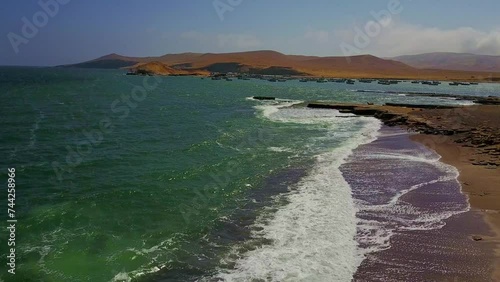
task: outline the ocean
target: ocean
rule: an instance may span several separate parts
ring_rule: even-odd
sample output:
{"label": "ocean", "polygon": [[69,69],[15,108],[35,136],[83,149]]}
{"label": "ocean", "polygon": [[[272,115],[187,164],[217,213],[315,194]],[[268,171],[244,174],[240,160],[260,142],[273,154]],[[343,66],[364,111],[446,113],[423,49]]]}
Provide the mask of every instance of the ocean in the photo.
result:
{"label": "ocean", "polygon": [[[303,108],[298,103],[310,100],[383,104],[387,102],[454,105],[473,103],[452,99],[406,95],[413,92],[441,93],[486,96],[500,94],[499,84],[482,84],[475,86],[417,85],[406,82],[391,86],[359,83],[353,85],[291,81],[274,83],[260,80],[215,81],[193,77],[152,77],[126,76],[121,70],[2,67],[0,71],[1,114],[0,145],[2,183],[7,183],[7,167],[16,169],[16,275],[12,276],[3,270],[8,260],[2,255],[0,278],[6,281],[351,281],[375,254],[391,248],[393,235],[400,233],[439,230],[445,226],[447,220],[469,210],[466,196],[462,194],[456,169],[440,162],[437,154],[410,140],[406,132],[384,126],[377,119],[340,113],[334,110]],[[8,252],[6,223],[3,219],[0,250],[3,255]],[[252,96],[273,96],[279,99],[268,101],[253,100]],[[417,198],[411,197],[415,191],[427,191]],[[6,192],[1,197],[7,210]]]}

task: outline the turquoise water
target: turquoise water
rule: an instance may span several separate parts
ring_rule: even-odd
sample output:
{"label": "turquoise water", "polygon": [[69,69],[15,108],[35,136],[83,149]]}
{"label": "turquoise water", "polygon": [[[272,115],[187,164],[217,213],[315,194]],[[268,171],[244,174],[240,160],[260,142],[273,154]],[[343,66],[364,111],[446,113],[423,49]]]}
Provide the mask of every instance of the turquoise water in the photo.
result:
{"label": "turquoise water", "polygon": [[[237,279],[241,273],[261,278],[262,273],[246,272],[233,273],[232,269],[241,268],[238,261],[242,254],[270,245],[269,241],[251,235],[263,229],[267,235],[293,229],[299,223],[315,222],[308,213],[295,214],[290,224],[278,225],[272,218],[281,218],[284,223],[300,208],[314,203],[327,206],[329,199],[343,199],[329,214],[345,211],[334,223],[317,216],[318,222],[347,226],[340,237],[327,248],[333,254],[346,253],[337,259],[344,262],[339,271],[334,264],[327,269],[349,277],[360,262],[351,236],[355,229],[355,219],[348,186],[336,170],[352,149],[375,138],[379,124],[371,118],[339,118],[335,112],[283,108],[301,100],[328,100],[358,102],[402,102],[455,104],[464,102],[434,98],[411,97],[395,94],[353,92],[358,89],[452,93],[483,96],[498,95],[500,87],[494,83],[468,87],[439,86],[418,86],[407,83],[395,86],[358,83],[352,86],[333,83],[322,84],[293,81],[278,83],[257,80],[228,82],[188,77],[147,77],[125,76],[122,71],[31,68],[0,68],[1,117],[0,144],[2,183],[6,183],[7,167],[16,167],[16,214],[18,219],[16,236],[17,274],[12,277],[4,270],[6,257],[2,257],[0,278],[9,281],[191,281],[199,279]],[[320,190],[307,202],[282,195],[299,191],[301,186],[322,187],[325,183],[340,189],[334,195]],[[294,101],[261,102],[248,98],[259,95],[276,97]],[[4,220],[0,251],[7,254]],[[299,246],[311,248],[312,241]],[[306,237],[296,237],[303,243]]]}

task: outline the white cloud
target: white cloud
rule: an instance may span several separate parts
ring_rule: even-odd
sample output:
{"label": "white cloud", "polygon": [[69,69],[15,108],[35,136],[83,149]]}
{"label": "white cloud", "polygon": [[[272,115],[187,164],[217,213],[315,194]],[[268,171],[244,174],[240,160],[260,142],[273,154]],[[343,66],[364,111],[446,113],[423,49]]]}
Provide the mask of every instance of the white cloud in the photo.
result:
{"label": "white cloud", "polygon": [[463,27],[445,30],[436,28],[429,28],[405,24],[393,24],[388,27],[386,31],[382,32],[380,36],[374,40],[373,50],[378,53],[385,56],[394,55],[423,53],[440,51],[455,52],[462,52],[482,54],[500,55],[500,31],[481,31],[468,27]]}
{"label": "white cloud", "polygon": [[[376,36],[370,38],[370,43],[364,48],[360,48],[362,53],[368,53],[380,56],[395,56],[409,54],[415,54],[433,52],[461,52],[492,55],[500,55],[500,30],[481,31],[470,27],[461,27],[453,29],[441,29],[433,27],[427,27],[392,21],[388,26],[382,28],[380,33]],[[335,31],[336,37],[342,42],[354,45],[354,38],[357,33],[353,27],[352,30],[344,29]]]}
{"label": "white cloud", "polygon": [[[364,46],[358,47],[359,52],[354,54],[370,54],[381,57],[386,57],[433,52],[461,52],[492,55],[500,55],[500,28],[486,31],[475,29],[471,27],[461,27],[450,29],[446,29],[409,24],[393,19],[387,26],[383,27],[377,35],[369,38],[369,43]],[[208,34],[195,31],[185,32],[179,35],[179,39],[187,46],[191,46],[202,52],[224,52],[266,49],[271,49],[290,54],[300,54],[326,56],[344,55],[339,45],[343,42],[355,46],[354,41],[357,31],[355,26],[329,30],[324,28],[318,29],[310,28],[294,37],[287,37],[279,36],[264,40],[254,35],[245,33],[220,33]],[[358,30],[364,30],[363,26],[359,25]]]}

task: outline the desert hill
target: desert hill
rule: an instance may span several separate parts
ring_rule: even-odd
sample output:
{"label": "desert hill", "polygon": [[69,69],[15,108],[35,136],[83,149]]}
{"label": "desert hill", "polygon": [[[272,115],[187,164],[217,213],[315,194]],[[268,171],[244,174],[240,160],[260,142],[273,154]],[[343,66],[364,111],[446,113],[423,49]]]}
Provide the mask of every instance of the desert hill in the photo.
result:
{"label": "desert hill", "polygon": [[449,70],[425,68],[418,68],[397,60],[379,58],[371,55],[363,55],[347,57],[325,57],[294,55],[286,55],[275,51],[264,50],[260,51],[225,53],[191,53],[169,54],[157,57],[129,57],[116,54],[110,54],[84,63],[66,66],[68,67],[103,68],[132,68],[144,63],[155,63],[146,67],[157,70],[162,74],[202,73],[215,72],[237,72],[276,75],[294,75],[336,77],[367,78],[423,79],[444,80],[500,80],[500,73],[466,71],[460,70]]}

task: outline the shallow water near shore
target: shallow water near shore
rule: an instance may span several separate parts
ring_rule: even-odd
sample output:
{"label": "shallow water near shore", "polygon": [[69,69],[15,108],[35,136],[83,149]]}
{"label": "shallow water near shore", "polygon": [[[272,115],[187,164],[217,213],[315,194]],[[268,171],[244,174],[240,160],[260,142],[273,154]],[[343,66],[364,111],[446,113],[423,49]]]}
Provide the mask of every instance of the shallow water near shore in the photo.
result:
{"label": "shallow water near shore", "polygon": [[[190,77],[165,77],[140,101],[131,106],[122,100],[123,95],[130,95],[135,86],[143,84],[145,78],[125,76],[119,71],[16,68],[1,68],[0,73],[2,97],[0,146],[2,171],[15,166],[19,188],[16,203],[19,224],[17,241],[18,269],[17,281],[78,281],[87,279],[93,281],[236,281],[254,279],[273,281],[322,280],[333,277],[339,281],[348,281],[360,274],[375,251],[382,254],[399,246],[395,240],[407,232],[417,235],[441,229],[448,217],[454,218],[469,208],[456,182],[456,171],[439,163],[438,156],[422,147],[402,140],[407,138],[404,132],[381,129],[376,119],[341,114],[336,111],[286,107],[304,100],[331,100],[339,102],[380,102],[461,104],[465,101],[424,97],[407,97],[391,93],[363,93],[352,91],[357,88],[378,89],[384,86],[301,83],[297,81],[274,83],[264,81],[213,81]],[[88,132],[95,134],[104,118],[111,121],[113,130],[103,133],[100,142],[82,147],[77,145],[89,142]],[[440,86],[416,90],[409,82],[391,88],[400,91],[467,91],[463,89]],[[476,95],[488,96],[499,88],[496,84],[476,88]],[[54,161],[63,167],[69,159],[73,164],[64,167],[62,180],[54,170]],[[271,101],[255,101],[251,96],[275,96],[285,100]],[[80,152],[80,160],[75,163],[74,152]]]}

